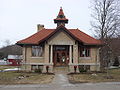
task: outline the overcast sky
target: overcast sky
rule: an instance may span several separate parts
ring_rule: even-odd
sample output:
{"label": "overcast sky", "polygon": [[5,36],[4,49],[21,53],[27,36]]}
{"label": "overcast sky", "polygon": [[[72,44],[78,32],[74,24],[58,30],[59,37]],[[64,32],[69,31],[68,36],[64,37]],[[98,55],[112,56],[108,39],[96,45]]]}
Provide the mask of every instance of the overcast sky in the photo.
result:
{"label": "overcast sky", "polygon": [[56,24],[54,24],[53,19],[55,19],[58,14],[60,7],[62,6],[65,15],[69,20],[68,25],[65,26],[68,28],[78,28],[82,31],[90,35],[92,35],[92,31],[90,30],[91,26],[90,27],[91,15],[90,17],[91,11],[90,7],[91,5],[90,0],[0,0],[0,47],[4,45],[4,41],[7,40],[11,40],[9,41],[13,44],[20,40],[25,38],[33,34],[37,31],[37,24],[44,24],[45,28],[56,28]]}

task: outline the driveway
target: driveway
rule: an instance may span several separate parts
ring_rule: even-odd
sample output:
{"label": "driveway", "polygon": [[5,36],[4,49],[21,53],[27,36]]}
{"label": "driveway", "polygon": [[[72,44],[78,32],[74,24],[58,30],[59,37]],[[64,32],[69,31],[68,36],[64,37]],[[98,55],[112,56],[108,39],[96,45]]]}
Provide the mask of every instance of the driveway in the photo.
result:
{"label": "driveway", "polygon": [[68,80],[67,75],[63,73],[57,73],[55,76],[55,77],[52,83],[45,85],[46,84],[41,85],[37,84],[33,85],[0,85],[0,90],[120,90],[120,82],[116,82],[102,83],[88,83],[74,84],[70,84]]}

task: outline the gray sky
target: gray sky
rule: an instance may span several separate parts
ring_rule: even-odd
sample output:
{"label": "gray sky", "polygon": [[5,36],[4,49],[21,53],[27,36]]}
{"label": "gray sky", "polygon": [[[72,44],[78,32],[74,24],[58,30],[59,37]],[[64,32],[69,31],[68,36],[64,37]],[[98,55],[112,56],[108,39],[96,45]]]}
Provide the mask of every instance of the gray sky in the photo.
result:
{"label": "gray sky", "polygon": [[18,41],[27,37],[33,34],[37,31],[37,27],[36,29],[37,24],[44,24],[45,28],[56,28],[56,24],[54,24],[53,19],[55,19],[58,14],[60,7],[62,6],[65,15],[69,20],[68,25],[65,26],[68,28],[78,28],[84,32],[90,35],[92,35],[92,31],[90,29],[91,25],[90,27],[91,15],[90,17],[91,11],[90,7],[91,5],[90,0],[0,0],[0,47],[4,45],[5,40],[8,39],[10,40],[12,44],[16,43],[16,41]]}

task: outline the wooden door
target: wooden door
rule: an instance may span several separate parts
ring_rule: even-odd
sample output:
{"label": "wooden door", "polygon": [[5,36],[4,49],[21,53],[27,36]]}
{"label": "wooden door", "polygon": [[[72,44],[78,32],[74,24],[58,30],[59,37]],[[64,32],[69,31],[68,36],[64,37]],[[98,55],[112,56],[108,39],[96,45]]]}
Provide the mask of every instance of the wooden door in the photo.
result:
{"label": "wooden door", "polygon": [[67,53],[66,51],[55,51],[54,56],[54,66],[66,66],[68,61],[67,60],[67,56],[68,58]]}

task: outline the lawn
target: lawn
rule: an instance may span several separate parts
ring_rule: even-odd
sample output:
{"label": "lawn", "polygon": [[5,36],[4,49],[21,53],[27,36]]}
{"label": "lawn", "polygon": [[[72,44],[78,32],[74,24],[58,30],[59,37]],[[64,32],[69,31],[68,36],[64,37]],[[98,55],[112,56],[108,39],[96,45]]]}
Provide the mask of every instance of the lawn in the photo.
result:
{"label": "lawn", "polygon": [[11,84],[43,84],[50,83],[54,77],[54,75],[48,74],[43,74],[26,72],[23,72],[19,73],[21,72],[17,72],[13,71],[15,72],[11,71],[13,72],[0,72],[0,83],[1,85],[6,84],[4,85]]}
{"label": "lawn", "polygon": [[90,74],[92,73],[80,74],[72,74],[68,75],[69,81],[72,83],[87,83],[92,82],[90,83],[104,82],[118,82],[119,81],[120,83],[120,69],[112,69],[108,71],[110,72],[109,73],[108,76],[109,74],[108,78],[106,73],[94,73]]}

